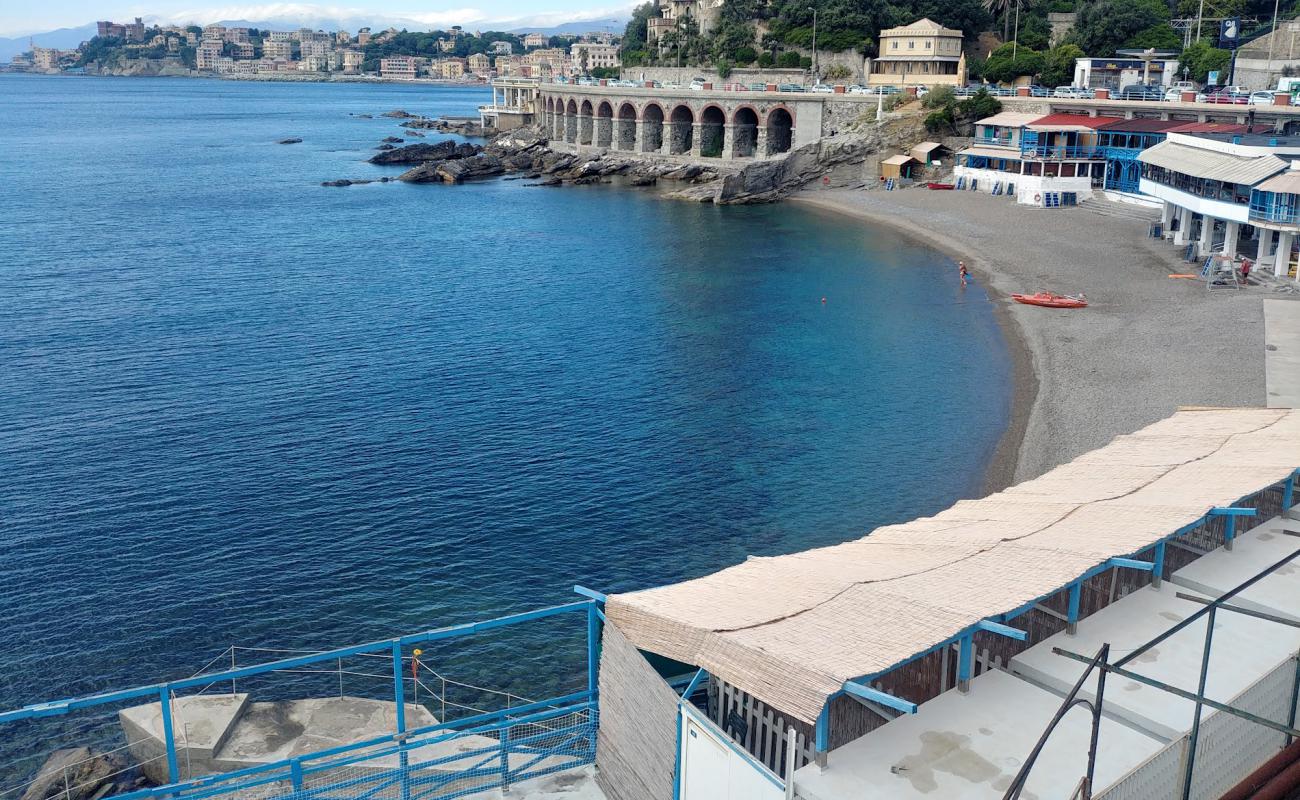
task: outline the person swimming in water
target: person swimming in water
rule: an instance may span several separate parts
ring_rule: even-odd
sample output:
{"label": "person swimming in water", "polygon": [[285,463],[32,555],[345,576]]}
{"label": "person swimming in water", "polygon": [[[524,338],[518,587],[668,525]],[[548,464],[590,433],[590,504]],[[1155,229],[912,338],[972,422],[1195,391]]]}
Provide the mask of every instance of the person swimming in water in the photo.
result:
{"label": "person swimming in water", "polygon": [[958,262],[959,270],[959,275],[962,287],[966,287],[968,284],[969,272],[963,260]]}

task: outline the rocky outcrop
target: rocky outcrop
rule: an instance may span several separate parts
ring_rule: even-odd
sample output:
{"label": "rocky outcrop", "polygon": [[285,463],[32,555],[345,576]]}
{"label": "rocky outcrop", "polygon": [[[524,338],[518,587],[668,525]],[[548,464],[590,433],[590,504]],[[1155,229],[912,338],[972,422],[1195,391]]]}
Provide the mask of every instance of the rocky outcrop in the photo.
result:
{"label": "rocky outcrop", "polygon": [[388,136],[381,139],[381,143],[396,144],[404,143],[405,140],[402,138],[394,136]]}
{"label": "rocky outcrop", "polygon": [[435,118],[413,117],[400,124],[406,129],[426,129],[444,133],[455,134],[471,137],[482,137],[485,133],[477,118]]}
{"label": "rocky outcrop", "polygon": [[52,753],[23,793],[20,800],[97,800],[111,794],[131,790],[137,783],[138,775],[119,759],[111,755],[98,754],[85,747],[57,750]]}
{"label": "rocky outcrop", "polygon": [[418,117],[416,115],[401,109],[397,109],[382,113],[382,117],[404,119]]}
{"label": "rocky outcrop", "polygon": [[480,153],[466,158],[427,162],[402,174],[397,180],[410,183],[458,183],[471,179],[487,177],[503,174],[505,170],[503,163],[495,156],[485,153]]}
{"label": "rocky outcrop", "polygon": [[458,143],[448,140],[433,144],[417,143],[379,153],[369,159],[372,164],[416,164],[429,161],[464,158],[475,155],[482,151],[481,147],[466,143]]}

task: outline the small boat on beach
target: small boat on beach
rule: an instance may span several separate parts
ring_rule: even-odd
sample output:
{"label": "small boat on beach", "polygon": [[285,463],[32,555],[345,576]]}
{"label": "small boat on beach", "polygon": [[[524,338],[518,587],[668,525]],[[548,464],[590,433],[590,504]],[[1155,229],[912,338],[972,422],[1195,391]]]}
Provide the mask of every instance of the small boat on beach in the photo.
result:
{"label": "small boat on beach", "polygon": [[950,183],[933,182],[929,182],[926,184],[928,189],[933,190],[954,190],[954,185]]}
{"label": "small boat on beach", "polygon": [[1088,302],[1082,294],[1074,296],[1066,295],[1059,295],[1048,292],[1041,292],[1030,295],[1022,294],[1011,294],[1012,299],[1023,304],[1055,308],[1082,308],[1088,306]]}

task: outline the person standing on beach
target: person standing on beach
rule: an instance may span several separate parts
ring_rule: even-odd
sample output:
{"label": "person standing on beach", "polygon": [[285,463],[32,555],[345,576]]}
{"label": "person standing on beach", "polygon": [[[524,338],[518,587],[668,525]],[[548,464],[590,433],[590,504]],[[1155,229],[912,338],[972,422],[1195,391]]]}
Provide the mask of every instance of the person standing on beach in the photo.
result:
{"label": "person standing on beach", "polygon": [[959,270],[959,274],[962,288],[968,286],[968,279],[969,273],[964,261],[958,261]]}

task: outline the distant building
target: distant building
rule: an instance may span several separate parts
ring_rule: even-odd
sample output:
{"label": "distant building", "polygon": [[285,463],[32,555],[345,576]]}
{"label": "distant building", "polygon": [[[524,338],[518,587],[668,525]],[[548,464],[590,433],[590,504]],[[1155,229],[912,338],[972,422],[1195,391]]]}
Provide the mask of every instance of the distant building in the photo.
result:
{"label": "distant building", "polygon": [[881,31],[879,37],[879,55],[870,61],[867,81],[869,85],[963,85],[966,79],[965,59],[962,48],[962,31],[946,28],[925,17],[911,24]]}
{"label": "distant building", "polygon": [[526,34],[523,39],[524,48],[537,48],[546,47],[549,41],[549,37],[541,33],[536,32]]}
{"label": "distant building", "polygon": [[265,58],[276,59],[291,59],[293,54],[293,46],[292,42],[286,39],[282,40],[277,40],[267,39],[263,41],[263,54]]}
{"label": "distant building", "polygon": [[465,65],[463,61],[459,59],[447,59],[436,62],[431,68],[431,73],[444,80],[457,80],[463,77],[465,73]]}
{"label": "distant building", "polygon": [[615,68],[619,66],[619,48],[615,45],[582,42],[571,45],[570,52],[571,65],[574,72],[589,72],[593,69],[600,69]]}
{"label": "distant building", "polygon": [[371,32],[368,27],[364,27],[359,30],[357,37],[357,45],[364,48],[371,40]]}
{"label": "distant building", "polygon": [[457,42],[453,39],[439,38],[437,42],[440,51],[445,53],[454,51]]}
{"label": "distant building", "polygon": [[253,59],[255,55],[255,50],[254,45],[250,42],[238,42],[230,44],[230,53],[234,59],[248,60]]}
{"label": "distant building", "polygon": [[654,44],[661,40],[664,34],[674,30],[676,26],[676,19],[660,17],[652,17],[647,20],[647,44]]}
{"label": "distant building", "polygon": [[300,58],[304,60],[315,57],[324,58],[328,57],[333,49],[333,44],[330,40],[322,41],[313,39],[300,41]]}
{"label": "distant building", "polygon": [[129,42],[143,42],[145,38],[145,33],[146,27],[140,17],[136,17],[132,23],[128,23],[123,26],[126,40]]}
{"label": "distant building", "polygon": [[491,45],[491,52],[498,55],[510,55],[513,51],[513,46],[511,42],[507,41],[494,41]]}
{"label": "distant building", "polygon": [[491,70],[491,60],[487,55],[480,53],[476,53],[469,56],[465,61],[470,72],[481,75],[487,75]]}
{"label": "distant building", "polygon": [[337,45],[346,46],[351,43],[351,36],[347,31],[341,30],[335,33],[335,41]]}
{"label": "distant building", "polygon": [[415,58],[410,56],[393,56],[380,60],[380,75],[385,78],[403,80],[414,80],[417,72],[417,62]]}
{"label": "distant building", "polygon": [[246,27],[232,27],[226,29],[222,37],[225,41],[233,43],[244,43],[250,41],[250,29]]}
{"label": "distant building", "polygon": [[500,77],[517,76],[520,74],[520,66],[522,62],[522,56],[511,55],[509,56],[499,56],[494,59],[494,69]]}
{"label": "distant building", "polygon": [[62,51],[52,48],[34,47],[32,49],[32,64],[33,68],[39,71],[58,71],[60,64],[60,59]]}
{"label": "distant building", "polygon": [[1147,81],[1169,87],[1177,77],[1180,63],[1177,59],[1145,62],[1140,59],[1106,58],[1076,58],[1073,85],[1092,88],[1107,88],[1117,92],[1127,86]]}
{"label": "distant building", "polygon": [[97,21],[97,35],[101,37],[125,38],[125,31],[124,26],[110,21]]}
{"label": "distant building", "polygon": [[293,38],[293,33],[286,31],[269,31],[264,38],[264,44],[266,41],[283,42],[290,42]]}
{"label": "distant building", "polygon": [[216,69],[218,60],[223,54],[223,43],[219,40],[205,39],[199,43],[196,52],[196,69],[202,71],[212,71]]}
{"label": "distant building", "polygon": [[342,51],[342,67],[344,72],[350,74],[355,74],[361,72],[365,57],[364,52],[358,50],[348,49]]}

